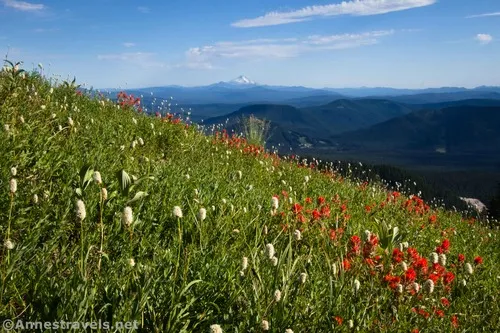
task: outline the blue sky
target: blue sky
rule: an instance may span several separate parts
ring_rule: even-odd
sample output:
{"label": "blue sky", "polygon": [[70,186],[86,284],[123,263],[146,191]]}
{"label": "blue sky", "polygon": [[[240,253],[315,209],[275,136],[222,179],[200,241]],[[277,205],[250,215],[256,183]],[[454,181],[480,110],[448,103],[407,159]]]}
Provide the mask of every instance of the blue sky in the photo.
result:
{"label": "blue sky", "polygon": [[8,52],[9,59],[24,62],[26,68],[32,68],[42,62],[46,75],[64,78],[76,76],[78,81],[97,88],[119,87],[126,88],[177,84],[189,86],[203,85],[232,79],[242,74],[259,83],[277,85],[301,85],[315,87],[389,86],[403,88],[419,88],[443,86],[459,86],[500,85],[500,0],[356,0],[352,1],[328,0],[253,0],[249,1],[205,0],[132,1],[122,0],[32,0],[26,1],[0,0],[0,50],[2,57]]}

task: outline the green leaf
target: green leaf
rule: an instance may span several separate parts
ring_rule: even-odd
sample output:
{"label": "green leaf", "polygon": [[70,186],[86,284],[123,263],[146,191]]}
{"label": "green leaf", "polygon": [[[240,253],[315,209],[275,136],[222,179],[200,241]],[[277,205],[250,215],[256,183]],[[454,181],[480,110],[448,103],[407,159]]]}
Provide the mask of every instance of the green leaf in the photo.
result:
{"label": "green leaf", "polygon": [[118,171],[117,176],[119,182],[120,188],[121,193],[127,195],[129,192],[132,181],[130,177],[126,171],[122,169],[123,170]]}
{"label": "green leaf", "polygon": [[85,190],[92,180],[94,171],[89,164],[85,164],[81,169],[79,175],[80,173],[80,177],[81,187],[84,191]]}
{"label": "green leaf", "polygon": [[129,204],[139,200],[149,195],[148,194],[147,192],[140,191],[135,194],[135,195],[131,200],[127,201],[127,204]]}

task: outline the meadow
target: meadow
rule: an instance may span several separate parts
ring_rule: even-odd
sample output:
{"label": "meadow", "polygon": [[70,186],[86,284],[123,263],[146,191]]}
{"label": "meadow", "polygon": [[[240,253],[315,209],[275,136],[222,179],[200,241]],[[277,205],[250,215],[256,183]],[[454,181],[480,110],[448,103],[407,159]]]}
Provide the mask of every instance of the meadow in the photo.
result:
{"label": "meadow", "polygon": [[39,71],[27,72],[8,62],[0,74],[0,275],[0,320],[51,321],[137,321],[142,332],[500,332],[500,231],[441,207],[432,207],[414,194],[389,191],[381,185],[342,177],[331,168],[317,169],[318,160],[304,160],[297,156],[281,157],[236,135],[216,130],[212,136],[187,120],[165,111],[151,117],[141,110],[140,98],[121,93],[117,103],[93,93],[80,92],[75,81],[56,82],[43,77]]}

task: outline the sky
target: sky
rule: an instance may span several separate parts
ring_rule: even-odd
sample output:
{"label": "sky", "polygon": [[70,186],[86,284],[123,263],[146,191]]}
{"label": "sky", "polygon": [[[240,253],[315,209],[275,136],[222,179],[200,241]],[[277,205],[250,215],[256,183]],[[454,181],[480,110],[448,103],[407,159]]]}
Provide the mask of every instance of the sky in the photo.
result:
{"label": "sky", "polygon": [[418,88],[449,86],[472,87],[483,85],[500,85],[500,0],[212,0],[149,0],[144,1],[114,0],[34,0],[30,1],[0,0],[0,54],[12,61],[23,61],[25,69],[32,69],[41,64],[45,75],[63,80],[75,77],[80,83],[97,88],[133,88],[169,85],[200,86],[233,79],[241,74],[260,84],[335,88],[368,86],[373,87]]}

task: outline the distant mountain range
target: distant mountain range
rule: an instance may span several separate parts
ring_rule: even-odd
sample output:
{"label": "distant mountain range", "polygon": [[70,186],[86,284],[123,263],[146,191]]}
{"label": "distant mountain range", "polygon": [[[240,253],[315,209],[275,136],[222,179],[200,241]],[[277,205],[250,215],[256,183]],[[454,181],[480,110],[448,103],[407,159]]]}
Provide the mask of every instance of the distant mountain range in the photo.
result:
{"label": "distant mountain range", "polygon": [[[173,86],[153,87],[134,89],[127,89],[127,92],[142,96],[147,100],[156,99],[168,99],[172,97],[177,104],[250,103],[276,103],[287,104],[300,107],[325,104],[336,99],[351,98],[379,98],[390,99],[398,102],[418,104],[434,102],[443,102],[476,98],[500,99],[500,87],[493,87],[483,86],[472,89],[468,89],[460,87],[450,87],[419,89],[400,89],[380,87],[370,88],[366,87],[356,88],[327,88],[319,89],[300,86],[277,86],[260,84],[243,75],[232,80],[220,82],[205,86],[191,87]],[[105,89],[112,95],[116,93],[117,89]]]}

